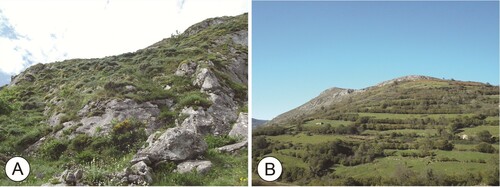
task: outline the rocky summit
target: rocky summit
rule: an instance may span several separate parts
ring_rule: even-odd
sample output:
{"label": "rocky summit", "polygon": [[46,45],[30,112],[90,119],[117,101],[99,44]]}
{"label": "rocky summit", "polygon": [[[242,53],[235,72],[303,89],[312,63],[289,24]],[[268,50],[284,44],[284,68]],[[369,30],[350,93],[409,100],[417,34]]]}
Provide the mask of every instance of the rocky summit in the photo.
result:
{"label": "rocky summit", "polygon": [[[14,77],[9,85],[0,88],[0,160],[2,166],[10,157],[21,155],[31,162],[31,174],[25,182],[32,185],[202,185],[238,185],[247,184],[240,178],[246,178],[247,164],[246,147],[247,137],[248,29],[247,14],[231,17],[210,18],[188,28],[185,32],[171,36],[143,49],[128,53],[96,59],[73,59],[45,64],[34,65]],[[14,185],[7,178],[1,178],[0,185]],[[227,152],[227,146],[233,147]]]}

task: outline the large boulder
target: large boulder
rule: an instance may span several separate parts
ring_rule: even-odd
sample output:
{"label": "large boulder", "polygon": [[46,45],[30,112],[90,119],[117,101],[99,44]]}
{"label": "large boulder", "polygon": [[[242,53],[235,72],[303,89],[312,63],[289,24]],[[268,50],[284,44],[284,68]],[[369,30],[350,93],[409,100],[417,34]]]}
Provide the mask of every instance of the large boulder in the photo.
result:
{"label": "large boulder", "polygon": [[147,156],[153,164],[154,163],[165,160],[176,161],[180,161],[194,158],[202,154],[206,151],[208,146],[201,136],[193,131],[180,127],[177,127],[169,129],[165,132],[155,141],[152,144],[138,152],[135,157],[136,158]]}
{"label": "large boulder", "polygon": [[246,113],[240,113],[238,119],[231,130],[228,135],[231,137],[247,139],[248,133],[248,114]]}
{"label": "large boulder", "polygon": [[210,161],[199,161],[195,160],[197,161],[187,161],[180,163],[175,171],[175,172],[182,173],[186,173],[195,171],[200,174],[204,174],[208,172],[212,167],[212,162]]}
{"label": "large boulder", "polygon": [[248,146],[248,144],[247,140],[245,140],[243,141],[238,143],[232,144],[217,148],[218,151],[223,152],[229,153],[233,153],[243,148]]}

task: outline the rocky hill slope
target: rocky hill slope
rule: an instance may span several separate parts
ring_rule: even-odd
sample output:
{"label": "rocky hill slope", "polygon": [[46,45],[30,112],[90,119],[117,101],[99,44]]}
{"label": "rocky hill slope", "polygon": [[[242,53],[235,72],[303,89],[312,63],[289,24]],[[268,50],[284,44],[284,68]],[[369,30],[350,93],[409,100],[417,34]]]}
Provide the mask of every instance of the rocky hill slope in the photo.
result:
{"label": "rocky hill slope", "polygon": [[[139,51],[97,59],[75,59],[47,64],[34,65],[13,78],[10,84],[0,89],[0,161],[15,155],[24,155],[37,162],[48,163],[59,166],[33,165],[34,178],[28,178],[29,184],[38,184],[42,182],[87,185],[124,185],[133,184],[194,185],[198,184],[179,184],[177,179],[168,180],[161,176],[172,173],[187,173],[196,170],[198,174],[206,174],[206,178],[224,177],[210,170],[223,170],[229,164],[213,158],[228,157],[235,159],[246,157],[247,116],[248,48],[247,13],[236,17],[211,18],[194,25],[181,34],[172,36]],[[109,164],[99,166],[99,176],[89,168],[100,162]],[[229,183],[218,183],[222,185],[236,185],[240,182],[236,179]],[[110,160],[121,160],[122,166],[113,165]],[[241,149],[240,157],[222,152],[237,152]],[[233,171],[233,175],[239,174],[238,178],[247,175]],[[55,163],[67,163],[64,167]],[[247,172],[243,164],[241,170]],[[51,168],[44,172],[43,167]]]}
{"label": "rocky hill slope", "polygon": [[252,130],[252,163],[255,168],[263,157],[272,156],[280,160],[283,165],[283,174],[277,181],[271,182],[264,181],[257,177],[253,178],[252,185],[341,186],[425,186],[484,185],[499,186],[499,179],[499,98],[499,87],[486,83],[446,80],[423,76],[405,76],[380,83],[374,86],[359,90],[335,88],[328,89],[315,98],[299,107],[280,115],[269,122]]}
{"label": "rocky hill slope", "polygon": [[[355,89],[331,88],[324,91],[318,96],[298,107],[282,114],[276,117],[266,124],[302,123],[305,120],[321,116],[327,116],[336,113],[349,111],[352,112],[374,112],[378,113],[389,112],[392,110],[397,111],[396,107],[404,109],[399,113],[431,113],[435,112],[447,113],[451,112],[466,113],[484,113],[483,111],[493,116],[498,113],[498,108],[490,104],[496,99],[489,96],[498,94],[498,86],[475,82],[469,82],[450,80],[445,80],[427,76],[417,75],[410,75],[389,80],[367,88],[357,90]],[[414,104],[423,106],[417,112]],[[400,102],[409,107],[393,106],[401,104]],[[438,107],[434,112],[426,109]],[[412,111],[404,111],[407,109]]]}

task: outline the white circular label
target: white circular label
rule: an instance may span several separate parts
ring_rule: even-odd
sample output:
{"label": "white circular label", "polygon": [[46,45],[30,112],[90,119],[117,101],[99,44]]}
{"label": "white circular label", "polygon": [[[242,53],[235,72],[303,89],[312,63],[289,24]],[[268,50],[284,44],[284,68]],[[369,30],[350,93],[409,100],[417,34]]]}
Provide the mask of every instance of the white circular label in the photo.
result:
{"label": "white circular label", "polygon": [[281,176],[282,172],[282,166],[281,162],[277,159],[273,157],[265,157],[259,162],[257,170],[260,177],[262,179],[266,181],[274,181],[278,179]]}
{"label": "white circular label", "polygon": [[13,157],[7,162],[5,166],[5,170],[7,177],[13,181],[19,182],[25,180],[28,176],[30,173],[30,166],[27,160],[21,157]]}

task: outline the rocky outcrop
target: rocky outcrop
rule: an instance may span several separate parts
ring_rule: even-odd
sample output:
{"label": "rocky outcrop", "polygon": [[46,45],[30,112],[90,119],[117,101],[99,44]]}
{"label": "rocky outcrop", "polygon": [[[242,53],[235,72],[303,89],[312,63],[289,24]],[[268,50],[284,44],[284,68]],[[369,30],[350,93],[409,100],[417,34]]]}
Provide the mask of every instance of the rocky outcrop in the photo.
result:
{"label": "rocky outcrop", "polygon": [[217,150],[221,152],[232,153],[241,149],[248,146],[248,141],[246,140],[243,141],[238,143],[232,144],[217,148]]}
{"label": "rocky outcrop", "polygon": [[298,107],[280,115],[268,122],[267,124],[277,124],[288,123],[294,120],[313,113],[322,108],[320,107],[328,107],[335,103],[337,103],[351,96],[359,93],[364,92],[364,90],[360,90],[346,89],[333,87],[324,91],[318,96],[312,99],[306,103]]}
{"label": "rocky outcrop", "polygon": [[83,186],[82,180],[84,176],[84,170],[83,170],[79,168],[73,168],[71,169],[67,169],[62,172],[58,177],[51,180],[52,182],[50,183],[44,184],[41,186]]}
{"label": "rocky outcrop", "polygon": [[190,27],[184,31],[184,34],[188,35],[186,36],[191,36],[196,34],[202,30],[203,30],[211,26],[213,26],[221,24],[225,22],[231,18],[226,16],[225,17],[211,18],[204,21],[196,24]]}
{"label": "rocky outcrop", "polygon": [[238,119],[231,130],[228,135],[231,137],[247,139],[248,133],[248,114],[244,113],[240,113]]}
{"label": "rocky outcrop", "polygon": [[201,91],[209,91],[217,88],[220,87],[218,80],[214,74],[206,68],[201,68],[197,74],[193,82],[193,85],[199,86],[201,87]]}
{"label": "rocky outcrop", "polygon": [[195,171],[199,174],[204,174],[208,172],[212,167],[212,162],[210,161],[195,161],[189,160],[191,161],[186,161],[179,164],[176,169],[175,172],[182,173],[186,173]]}
{"label": "rocky outcrop", "polygon": [[197,110],[195,110],[191,107],[184,109],[181,113],[181,114],[189,116],[182,122],[181,126],[194,132],[198,134],[209,134],[215,131],[216,125],[214,125],[214,118],[206,112],[201,108]]}
{"label": "rocky outcrop", "polygon": [[410,75],[406,76],[400,77],[397,78],[382,82],[372,87],[381,87],[383,86],[392,84],[396,82],[412,81],[419,80],[438,80],[438,78],[430,77],[431,76],[415,75]]}
{"label": "rocky outcrop", "polygon": [[197,65],[195,62],[191,61],[190,61],[186,63],[181,63],[175,73],[175,75],[180,76],[191,76],[195,71],[195,69]]}
{"label": "rocky outcrop", "polygon": [[[115,99],[107,102],[91,102],[83,107],[77,114],[81,117],[76,121],[71,121],[62,123],[63,127],[55,136],[58,137],[62,136],[65,129],[76,128],[75,133],[80,134],[84,133],[92,136],[105,134],[111,131],[113,120],[118,121],[122,121],[126,119],[134,119],[142,122],[146,124],[146,130],[148,134],[155,130],[159,125],[157,119],[160,113],[159,107],[163,106],[170,107],[172,106],[173,102],[169,100],[156,101],[150,102],[138,103],[131,99],[119,100]],[[55,114],[49,119],[48,123],[53,126],[60,124],[60,118],[66,114]]]}
{"label": "rocky outcrop", "polygon": [[180,127],[175,127],[168,130],[161,135],[157,140],[147,147],[141,150],[136,154],[135,158],[143,157],[147,156],[153,164],[154,163],[164,160],[173,161],[180,161],[194,158],[206,151],[208,145],[204,141],[200,135],[190,130]]}

